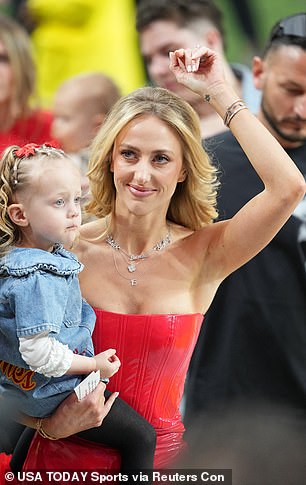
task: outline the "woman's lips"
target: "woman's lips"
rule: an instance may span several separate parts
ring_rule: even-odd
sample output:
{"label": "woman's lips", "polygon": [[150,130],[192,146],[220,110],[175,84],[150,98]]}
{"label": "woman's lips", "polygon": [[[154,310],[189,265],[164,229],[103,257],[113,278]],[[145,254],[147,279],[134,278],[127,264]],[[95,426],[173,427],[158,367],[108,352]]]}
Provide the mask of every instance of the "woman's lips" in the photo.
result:
{"label": "woman's lips", "polygon": [[138,186],[128,184],[129,189],[132,194],[138,197],[146,197],[150,195],[156,191],[155,189]]}

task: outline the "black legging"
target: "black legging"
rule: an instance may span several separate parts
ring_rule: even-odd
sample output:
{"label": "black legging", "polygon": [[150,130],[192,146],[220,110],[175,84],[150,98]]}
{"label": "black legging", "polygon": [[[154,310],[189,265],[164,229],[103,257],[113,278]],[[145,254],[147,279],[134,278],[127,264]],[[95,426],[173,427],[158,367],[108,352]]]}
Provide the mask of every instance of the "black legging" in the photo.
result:
{"label": "black legging", "polygon": [[[101,426],[97,428],[92,428],[82,432],[78,433],[78,436],[93,442],[103,444],[119,450],[121,455],[121,473],[133,470],[147,469],[152,470],[156,441],[156,434],[154,429],[151,425],[123,400],[117,398],[114,403],[109,414],[105,417]],[[105,397],[108,398],[111,393],[106,390]]]}
{"label": "black legging", "polygon": [[[78,433],[78,436],[87,440],[117,449],[121,455],[121,473],[128,473],[134,470],[152,470],[156,441],[156,434],[154,428],[132,408],[125,402],[117,397],[108,415],[105,417],[101,426]],[[16,474],[21,471],[26,458],[28,449],[35,432],[36,431],[27,427],[19,439],[14,451],[10,464],[12,471]],[[104,396],[108,398],[111,394],[107,389]]]}

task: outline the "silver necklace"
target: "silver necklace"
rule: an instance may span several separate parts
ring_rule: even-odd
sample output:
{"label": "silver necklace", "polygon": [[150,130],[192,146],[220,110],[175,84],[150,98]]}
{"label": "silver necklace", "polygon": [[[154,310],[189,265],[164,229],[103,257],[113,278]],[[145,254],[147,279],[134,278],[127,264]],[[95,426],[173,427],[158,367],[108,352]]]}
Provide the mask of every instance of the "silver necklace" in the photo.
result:
{"label": "silver necklace", "polygon": [[119,270],[116,259],[116,252],[112,252],[113,260],[115,268],[118,274],[123,278],[128,281],[131,285],[132,286],[136,286],[137,284],[137,280],[135,278],[131,278],[126,276]]}
{"label": "silver necklace", "polygon": [[[136,271],[138,263],[148,258],[152,254],[157,251],[160,251],[167,247],[171,242],[171,237],[170,228],[168,225],[168,231],[165,237],[163,238],[157,243],[149,251],[137,255],[128,253],[122,249],[118,243],[110,233],[107,237],[106,241],[114,250],[120,252],[127,265],[127,270],[129,273],[133,273]],[[137,284],[137,280],[134,278],[125,277],[119,270],[113,253],[114,264],[117,271],[119,275],[128,280],[133,287]]]}

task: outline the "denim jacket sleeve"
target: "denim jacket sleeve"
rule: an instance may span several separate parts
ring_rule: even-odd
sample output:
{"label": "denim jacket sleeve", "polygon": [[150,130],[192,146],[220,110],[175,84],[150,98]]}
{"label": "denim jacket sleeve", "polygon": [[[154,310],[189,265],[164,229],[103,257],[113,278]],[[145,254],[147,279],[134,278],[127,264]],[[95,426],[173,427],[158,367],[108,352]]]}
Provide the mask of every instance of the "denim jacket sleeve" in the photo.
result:
{"label": "denim jacket sleeve", "polygon": [[71,306],[73,303],[68,296],[71,296],[71,280],[78,277],[76,275],[62,276],[45,272],[36,271],[18,279],[12,287],[9,296],[10,304],[15,315],[16,329],[18,337],[25,337],[34,335],[45,331],[58,333],[64,320],[68,299]]}

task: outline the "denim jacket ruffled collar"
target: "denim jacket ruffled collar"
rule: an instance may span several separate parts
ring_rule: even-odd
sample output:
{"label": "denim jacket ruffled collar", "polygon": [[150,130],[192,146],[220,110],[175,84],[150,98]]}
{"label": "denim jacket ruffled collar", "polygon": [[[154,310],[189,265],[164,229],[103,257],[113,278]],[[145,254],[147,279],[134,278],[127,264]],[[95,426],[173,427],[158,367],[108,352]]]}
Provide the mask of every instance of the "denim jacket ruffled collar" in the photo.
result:
{"label": "denim jacket ruffled collar", "polygon": [[83,267],[74,254],[64,249],[62,245],[56,244],[52,252],[50,252],[34,248],[14,248],[0,260],[0,275],[9,275],[18,277],[27,275],[38,270],[42,270],[60,275],[67,275],[76,274],[82,271]]}

